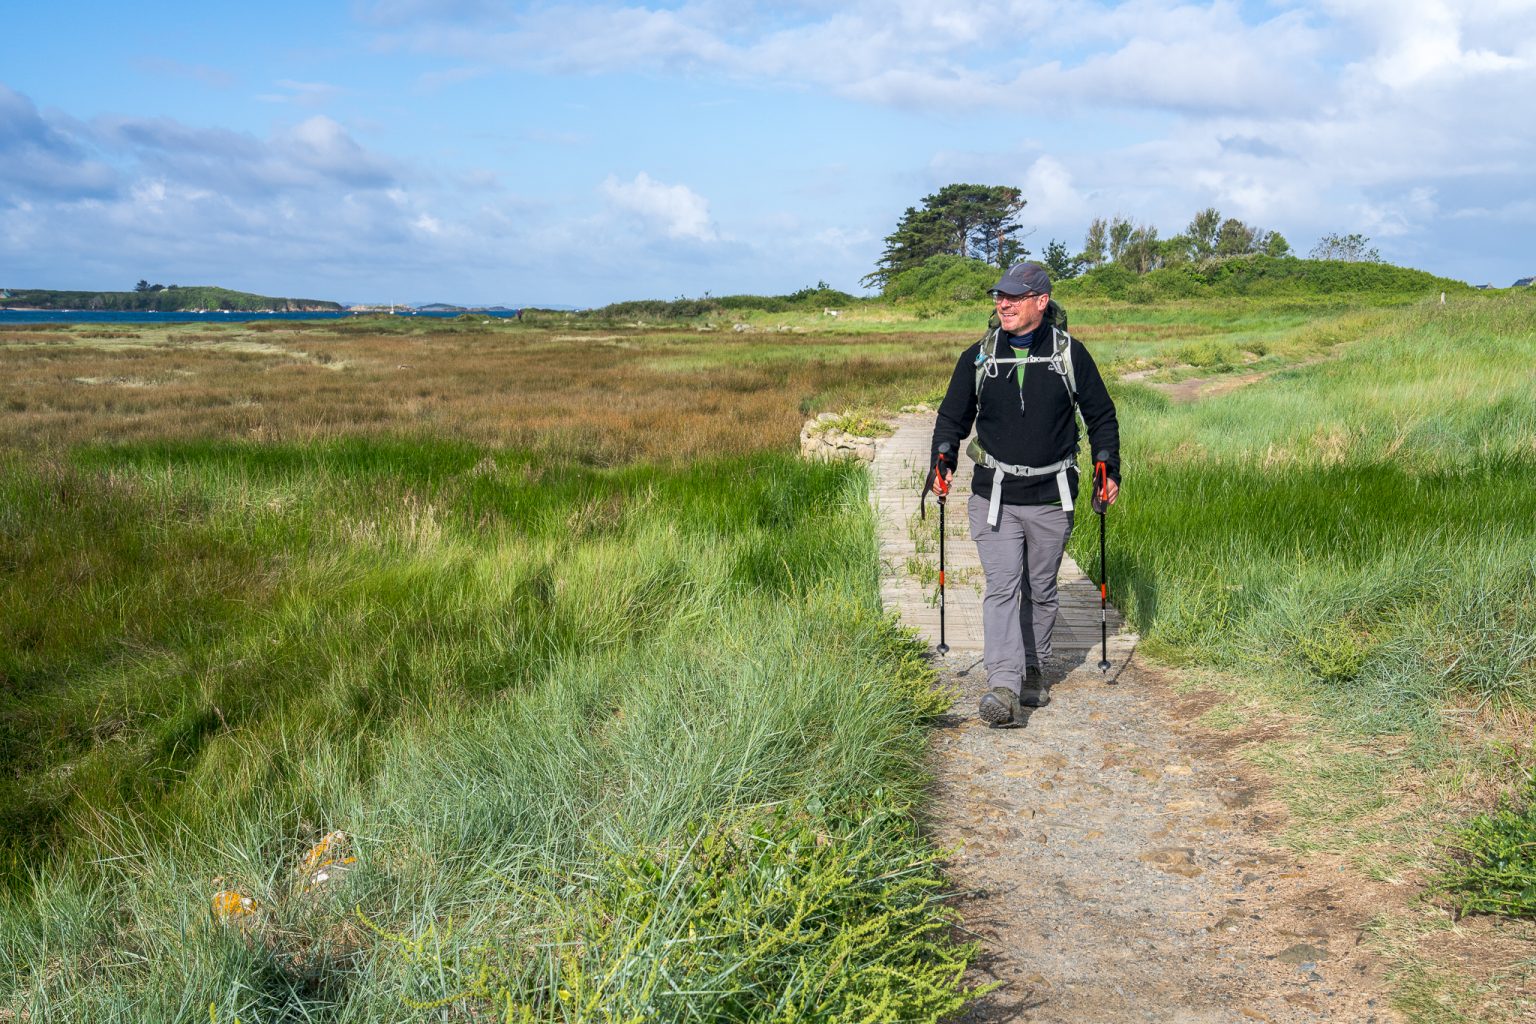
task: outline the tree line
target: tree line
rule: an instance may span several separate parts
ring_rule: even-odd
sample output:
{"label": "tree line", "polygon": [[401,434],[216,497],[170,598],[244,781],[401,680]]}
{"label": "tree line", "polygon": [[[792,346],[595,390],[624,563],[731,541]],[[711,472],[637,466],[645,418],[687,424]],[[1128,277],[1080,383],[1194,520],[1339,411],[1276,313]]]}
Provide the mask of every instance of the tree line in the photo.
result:
{"label": "tree line", "polygon": [[[996,185],[951,184],[924,198],[919,207],[908,207],[889,236],[874,271],[862,280],[863,286],[885,288],[893,278],[937,255],[961,256],[1004,267],[1032,256],[1019,217],[1027,203],[1020,189]],[[1112,263],[1142,274],[1165,267],[1203,264],[1257,254],[1278,257],[1293,255],[1290,243],[1280,232],[1261,228],[1208,207],[1196,213],[1182,232],[1163,239],[1156,227],[1121,216],[1095,218],[1087,229],[1081,250],[1074,252],[1064,240],[1051,239],[1037,259],[1056,279],[1066,279]],[[1375,263],[1381,256],[1362,234],[1326,234],[1309,253],[1312,259]]]}

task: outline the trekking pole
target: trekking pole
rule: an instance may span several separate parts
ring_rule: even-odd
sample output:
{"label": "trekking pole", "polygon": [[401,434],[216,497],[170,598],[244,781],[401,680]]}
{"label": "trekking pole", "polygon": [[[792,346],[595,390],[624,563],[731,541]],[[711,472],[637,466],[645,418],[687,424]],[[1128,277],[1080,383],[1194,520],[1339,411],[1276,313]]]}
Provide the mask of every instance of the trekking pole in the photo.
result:
{"label": "trekking pole", "polygon": [[950,482],[945,476],[946,463],[949,459],[950,445],[946,443],[939,448],[934,466],[930,474],[920,501],[920,517],[926,519],[926,495],[930,489],[934,492],[939,508],[939,564],[938,577],[939,641],[935,651],[941,656],[947,655],[950,649],[946,642],[945,623],[945,598],[946,570],[945,533],[947,498],[950,488]]}
{"label": "trekking pole", "polygon": [[1101,673],[1107,673],[1111,666],[1107,656],[1107,566],[1105,517],[1108,503],[1107,482],[1107,464],[1108,452],[1100,450],[1095,457],[1093,492],[1091,500],[1092,509],[1099,516],[1100,532],[1101,658],[1098,666]]}

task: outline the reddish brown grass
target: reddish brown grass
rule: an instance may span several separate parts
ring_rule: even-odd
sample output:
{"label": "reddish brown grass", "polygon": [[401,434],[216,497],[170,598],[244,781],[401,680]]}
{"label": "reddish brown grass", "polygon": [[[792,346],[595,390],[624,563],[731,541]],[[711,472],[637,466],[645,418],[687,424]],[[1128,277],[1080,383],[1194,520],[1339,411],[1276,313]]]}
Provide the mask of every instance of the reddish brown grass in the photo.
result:
{"label": "reddish brown grass", "polygon": [[[818,411],[930,398],[944,387],[956,353],[969,341],[924,335],[715,337],[635,332],[610,333],[601,341],[543,330],[459,327],[405,334],[357,332],[320,324],[283,325],[284,330],[146,328],[105,332],[98,327],[40,334],[29,329],[0,333],[0,446],[55,449],[96,442],[205,438],[295,440],[343,435],[432,434],[494,445],[579,453],[594,462],[689,459],[705,453],[792,447],[805,417]],[[771,345],[778,355],[758,359],[753,346]]]}

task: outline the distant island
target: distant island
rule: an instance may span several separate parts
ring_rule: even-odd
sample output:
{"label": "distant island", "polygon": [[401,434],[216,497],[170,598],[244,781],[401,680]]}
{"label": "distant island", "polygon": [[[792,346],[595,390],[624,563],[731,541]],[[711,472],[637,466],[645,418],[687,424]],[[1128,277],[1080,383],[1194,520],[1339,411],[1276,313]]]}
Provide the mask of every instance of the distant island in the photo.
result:
{"label": "distant island", "polygon": [[340,303],[322,300],[265,296],[210,286],[149,285],[142,281],[134,291],[102,292],[31,289],[0,289],[0,308],[44,310],[137,311],[160,312],[230,311],[255,312],[340,312],[343,308]]}
{"label": "distant island", "polygon": [[412,307],[421,312],[456,313],[483,313],[516,314],[519,309],[502,305],[490,306],[465,306],[446,303],[431,303]]}

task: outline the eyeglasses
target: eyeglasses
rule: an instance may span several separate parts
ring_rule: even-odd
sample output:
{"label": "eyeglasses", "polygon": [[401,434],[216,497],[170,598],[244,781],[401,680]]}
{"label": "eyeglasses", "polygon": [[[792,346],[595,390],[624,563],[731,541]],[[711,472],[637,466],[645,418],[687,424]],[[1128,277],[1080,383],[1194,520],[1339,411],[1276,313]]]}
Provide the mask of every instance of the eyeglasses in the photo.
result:
{"label": "eyeglasses", "polygon": [[1027,293],[1020,295],[1009,295],[999,292],[994,292],[992,296],[995,304],[999,306],[1020,304],[1027,300],[1038,298],[1041,293]]}

